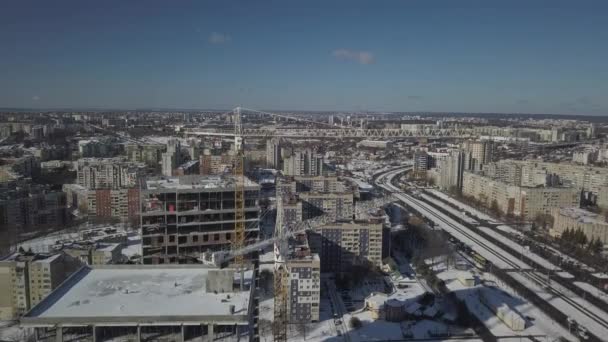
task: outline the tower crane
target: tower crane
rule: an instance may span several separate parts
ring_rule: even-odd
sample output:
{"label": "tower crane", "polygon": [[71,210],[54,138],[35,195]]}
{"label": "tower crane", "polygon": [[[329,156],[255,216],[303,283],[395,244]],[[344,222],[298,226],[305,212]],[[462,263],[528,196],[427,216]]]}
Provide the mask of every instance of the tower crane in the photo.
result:
{"label": "tower crane", "polygon": [[[233,173],[235,180],[235,228],[231,251],[219,251],[211,253],[205,253],[201,256],[204,263],[212,263],[220,267],[229,261],[233,260],[237,270],[244,271],[244,258],[246,254],[259,250],[274,243],[275,264],[274,275],[274,315],[273,334],[275,342],[286,342],[288,317],[287,306],[288,295],[287,291],[288,273],[287,265],[288,253],[288,238],[311,229],[328,221],[330,215],[322,215],[290,226],[283,223],[282,210],[277,210],[277,221],[274,238],[245,246],[246,223],[245,212],[245,186],[244,163],[244,131],[242,126],[241,107],[237,107],[232,111],[234,122],[234,143],[235,155]],[[315,123],[308,120],[290,117],[290,119]],[[249,110],[257,113],[273,115],[273,114],[259,111]],[[277,199],[278,206],[282,206],[280,195]],[[244,279],[243,273],[240,280]]]}
{"label": "tower crane", "polygon": [[[241,112],[240,106],[233,110],[234,118],[234,142],[235,154],[233,171],[235,179],[235,229],[233,243],[233,249],[238,250],[243,248],[245,241],[245,195],[244,162],[243,139],[242,135]],[[237,268],[243,270],[244,259],[243,255],[237,255],[235,261]]]}

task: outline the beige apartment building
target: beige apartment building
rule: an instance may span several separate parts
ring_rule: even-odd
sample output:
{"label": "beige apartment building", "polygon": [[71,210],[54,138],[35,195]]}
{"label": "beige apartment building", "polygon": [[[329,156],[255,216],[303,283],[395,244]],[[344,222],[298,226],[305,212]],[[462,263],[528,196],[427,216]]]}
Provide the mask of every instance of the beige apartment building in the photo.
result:
{"label": "beige apartment building", "polygon": [[608,186],[603,186],[602,188],[601,186],[599,193],[598,192],[597,203],[598,207],[599,207],[605,210],[608,210]]}
{"label": "beige apartment building", "polygon": [[485,206],[490,207],[494,201],[503,213],[509,213],[515,216],[521,216],[526,220],[533,220],[538,214],[551,214],[552,208],[563,206],[578,207],[580,200],[580,194],[578,189],[571,187],[524,187],[513,185],[487,177],[479,173],[465,172],[463,178],[463,194],[474,197],[482,202]]}
{"label": "beige apartment building", "polygon": [[302,207],[303,219],[309,219],[324,214],[336,221],[341,220],[345,220],[349,221],[353,218],[354,210],[354,201],[352,192],[334,193],[304,192],[298,195],[303,203]]}
{"label": "beige apartment building", "polygon": [[[594,167],[565,163],[555,163],[532,161],[506,160],[502,160],[484,169],[487,175],[493,178],[501,178],[501,172],[503,176],[509,173],[514,177],[502,178],[505,182],[523,186],[537,184],[542,180],[542,175],[550,176],[554,174],[558,176],[562,182],[570,183],[576,189],[590,192],[596,195],[600,195],[603,187],[608,187],[608,168]],[[504,169],[508,168],[514,169],[510,172]],[[521,168],[521,172],[516,170],[517,167]],[[517,177],[518,171],[521,177]]]}
{"label": "beige apartment building", "polygon": [[0,261],[0,320],[7,320],[14,319],[24,314],[32,307],[37,304],[73,273],[82,267],[82,263],[77,259],[63,253],[51,255],[20,253],[14,253]]}
{"label": "beige apartment building", "polygon": [[554,221],[553,227],[550,231],[550,234],[555,237],[559,237],[566,229],[575,230],[581,230],[585,235],[589,241],[599,239],[603,244],[608,244],[608,223],[603,216],[583,209],[570,207],[562,207],[560,208],[554,208],[552,214]]}

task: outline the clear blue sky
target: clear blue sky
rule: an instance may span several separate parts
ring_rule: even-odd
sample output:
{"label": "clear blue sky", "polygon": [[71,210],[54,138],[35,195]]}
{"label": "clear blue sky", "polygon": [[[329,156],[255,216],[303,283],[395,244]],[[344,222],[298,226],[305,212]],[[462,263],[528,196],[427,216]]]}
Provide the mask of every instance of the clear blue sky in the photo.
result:
{"label": "clear blue sky", "polygon": [[515,0],[501,1],[432,0],[374,1],[250,1],[174,1],[2,0],[0,4],[0,107],[56,108],[65,107],[131,108],[140,107],[185,108],[231,108],[239,104],[251,108],[325,110],[508,112],[595,114],[608,115],[608,1]]}

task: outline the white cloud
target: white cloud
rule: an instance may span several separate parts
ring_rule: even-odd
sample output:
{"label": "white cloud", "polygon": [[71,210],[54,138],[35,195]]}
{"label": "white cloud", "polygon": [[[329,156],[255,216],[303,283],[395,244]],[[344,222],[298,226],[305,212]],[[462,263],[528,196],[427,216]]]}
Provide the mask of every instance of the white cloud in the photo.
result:
{"label": "white cloud", "polygon": [[367,51],[360,51],[345,49],[337,49],[332,51],[332,56],[339,60],[354,61],[360,64],[364,64],[366,65],[374,63],[374,57],[372,53]]}
{"label": "white cloud", "polygon": [[34,101],[39,101],[40,99],[40,97],[38,96],[33,96],[32,99]]}
{"label": "white cloud", "polygon": [[208,41],[213,44],[221,44],[226,43],[231,41],[231,36],[227,34],[223,33],[216,32],[212,32],[208,37]]}

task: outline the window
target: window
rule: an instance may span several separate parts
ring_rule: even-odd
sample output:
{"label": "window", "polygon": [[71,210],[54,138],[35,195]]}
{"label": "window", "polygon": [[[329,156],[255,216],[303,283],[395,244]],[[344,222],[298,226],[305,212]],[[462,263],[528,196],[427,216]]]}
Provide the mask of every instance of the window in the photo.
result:
{"label": "window", "polygon": [[214,234],[214,241],[218,241],[220,237],[220,235],[218,234]]}
{"label": "window", "polygon": [[193,235],[192,238],[193,243],[194,242],[198,242],[198,235]]}
{"label": "window", "polygon": [[170,237],[169,235],[169,242],[175,242],[175,236],[171,235]]}

